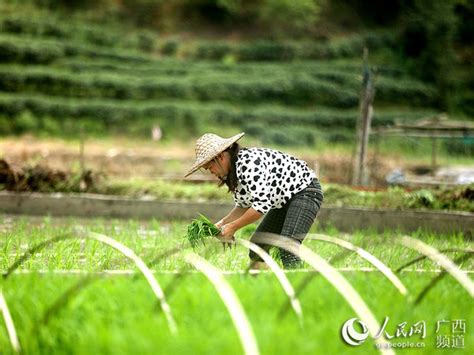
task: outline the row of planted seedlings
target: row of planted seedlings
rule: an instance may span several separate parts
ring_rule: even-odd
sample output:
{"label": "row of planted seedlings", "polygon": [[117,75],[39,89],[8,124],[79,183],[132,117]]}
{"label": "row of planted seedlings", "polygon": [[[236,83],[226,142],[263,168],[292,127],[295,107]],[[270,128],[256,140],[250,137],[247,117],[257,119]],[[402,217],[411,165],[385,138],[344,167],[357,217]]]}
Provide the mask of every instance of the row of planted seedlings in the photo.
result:
{"label": "row of planted seedlings", "polygon": [[[87,228],[77,228],[46,239],[30,247],[10,265],[4,275],[4,283],[14,271],[45,250],[68,241],[76,242],[92,241],[105,245],[120,252],[122,256],[132,261],[144,276],[153,292],[159,301],[171,332],[176,335],[178,328],[162,289],[149,268],[174,255],[182,255],[182,260],[204,274],[213,285],[225,304],[234,323],[245,353],[259,353],[258,345],[250,323],[236,294],[223,276],[222,271],[197,253],[189,251],[182,252],[189,245],[196,249],[202,244],[205,254],[210,246],[205,244],[221,243],[214,238],[220,232],[205,216],[200,216],[187,227],[186,244],[179,243],[172,247],[164,248],[147,263],[132,250],[116,240],[103,234],[91,231]],[[278,281],[287,297],[287,303],[280,308],[279,317],[283,316],[291,307],[299,321],[299,325],[303,326],[303,310],[298,297],[316,275],[321,275],[333,285],[361,320],[367,324],[371,335],[375,336],[380,326],[373,313],[366,304],[361,296],[351,285],[341,273],[326,260],[307,247],[294,244],[290,240],[276,239],[272,235],[262,234],[259,238],[259,243],[272,245],[289,251],[300,256],[308,265],[319,273],[309,273],[295,290],[280,266],[260,247],[244,239],[236,238],[227,244],[240,246],[255,252],[265,260]],[[465,263],[474,251],[470,248],[451,248],[442,250],[444,254],[420,240],[404,236],[391,241],[417,252],[419,256],[399,266],[395,272],[374,255],[345,238],[313,233],[307,236],[307,240],[335,244],[344,251],[332,255],[331,262],[342,260],[355,253],[384,275],[401,295],[405,296],[409,292],[396,273],[426,258],[432,259],[445,270],[432,279],[413,302],[417,305],[430,289],[434,287],[447,273],[451,274],[465,289],[472,298],[474,294],[474,287],[472,282],[446,254],[455,253],[462,255],[456,258],[456,263]],[[43,319],[48,319],[55,315],[70,299],[87,286],[94,277],[89,276],[80,280],[61,295],[45,313]],[[13,349],[19,351],[20,343],[16,335],[14,324],[2,295],[0,303]],[[178,273],[167,288],[171,292],[183,279],[184,273]],[[4,251],[22,247],[21,243],[13,247],[6,242],[3,246]],[[137,235],[141,237],[148,234],[146,229],[137,229]],[[382,343],[387,339],[375,338],[375,342]],[[381,347],[383,353],[392,353]]]}

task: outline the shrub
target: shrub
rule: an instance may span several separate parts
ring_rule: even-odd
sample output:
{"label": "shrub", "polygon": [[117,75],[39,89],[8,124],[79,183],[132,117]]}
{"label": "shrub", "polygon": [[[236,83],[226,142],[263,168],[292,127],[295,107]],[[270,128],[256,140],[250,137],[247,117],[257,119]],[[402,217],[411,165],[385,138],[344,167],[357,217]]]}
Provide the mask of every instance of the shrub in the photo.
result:
{"label": "shrub", "polygon": [[45,116],[41,118],[41,129],[47,133],[53,135],[60,135],[62,131],[61,126],[57,119],[52,118],[48,116]]}
{"label": "shrub", "polygon": [[407,194],[407,203],[408,207],[413,208],[415,208],[432,207],[435,201],[435,198],[432,192],[429,190],[422,189],[414,192],[410,193]]}
{"label": "shrub", "polygon": [[179,47],[179,42],[175,40],[168,40],[161,46],[161,50],[160,51],[162,55],[172,56],[176,55],[177,52]]}
{"label": "shrub", "polygon": [[0,87],[11,92],[39,92],[50,95],[74,97],[98,97],[120,99],[156,99],[165,98],[196,99],[205,101],[216,100],[224,100],[234,102],[260,102],[277,101],[292,105],[298,105],[309,103],[345,108],[358,106],[358,94],[353,90],[341,87],[324,80],[305,78],[301,75],[297,76],[288,74],[273,78],[234,77],[226,77],[218,75],[208,76],[201,78],[186,78],[158,77],[153,79],[128,77],[124,76],[87,74],[78,75],[54,69],[38,68],[21,69],[17,67],[5,68],[0,68]]}
{"label": "shrub", "polygon": [[316,142],[314,132],[315,130],[307,126],[290,126],[276,127],[270,127],[262,122],[256,122],[250,121],[242,125],[242,129],[249,135],[260,139],[265,144],[274,144],[282,146],[314,146]]}
{"label": "shrub", "polygon": [[17,115],[14,120],[14,127],[15,133],[19,133],[35,131],[39,128],[39,124],[38,120],[30,111],[26,110]]}
{"label": "shrub", "polygon": [[262,41],[264,40],[246,44],[240,45],[236,51],[236,55],[239,60],[246,61],[285,61],[294,59],[296,55],[296,48],[289,44],[285,44],[272,41]]}
{"label": "shrub", "polygon": [[424,79],[430,80],[436,84],[440,98],[439,103],[439,107],[445,109],[447,108],[449,92],[453,84],[452,79],[453,75],[452,70],[454,66],[455,58],[453,47],[454,37],[456,26],[456,18],[454,14],[455,1],[431,0],[416,0],[409,3],[406,10],[409,14],[406,18],[402,32],[400,41],[405,55],[412,59],[411,64],[413,74]]}
{"label": "shrub", "polygon": [[141,31],[136,35],[137,39],[137,48],[143,51],[148,52],[153,52],[155,48],[155,42],[156,34],[150,31]]}
{"label": "shrub", "polygon": [[48,64],[61,57],[64,55],[64,50],[59,46],[52,44],[37,42],[16,41],[12,38],[4,38],[0,37],[0,62],[14,62],[21,63],[44,64]]}
{"label": "shrub", "polygon": [[328,142],[333,143],[346,143],[353,142],[355,138],[354,137],[354,132],[342,132],[338,129],[337,131],[327,133],[325,136]]}
{"label": "shrub", "polygon": [[229,44],[216,42],[205,42],[197,45],[197,47],[195,48],[193,56],[197,59],[201,59],[218,60],[222,59],[227,54],[231,53],[231,47]]}
{"label": "shrub", "polygon": [[264,1],[259,8],[258,14],[260,22],[265,26],[270,27],[270,32],[283,35],[287,32],[299,34],[312,30],[319,18],[319,12],[322,5],[322,1],[308,0],[274,0],[272,1]]}
{"label": "shrub", "polygon": [[[174,101],[124,101],[101,99],[68,99],[38,95],[12,94],[0,93],[0,111],[7,117],[15,118],[26,110],[38,117],[48,116],[63,120],[67,117],[79,121],[86,118],[96,123],[105,129],[115,127],[122,127],[126,130],[127,124],[134,125],[136,121],[143,119],[156,122],[168,131],[198,131],[198,123],[203,121],[215,124],[232,125],[238,127],[243,127],[253,123],[258,123],[265,127],[284,128],[285,132],[292,129],[287,125],[307,127],[314,127],[320,129],[354,129],[359,110],[334,110],[320,107],[314,110],[300,110],[274,105],[255,107],[236,107],[231,104],[221,103],[207,103]],[[434,114],[434,112],[425,110],[415,111],[376,111],[373,120],[373,126],[393,124],[395,118],[407,121]],[[257,133],[260,128],[251,125],[249,128]],[[312,143],[309,137],[306,142]]]}
{"label": "shrub", "polygon": [[444,140],[444,146],[447,152],[452,155],[457,155],[474,156],[474,138],[465,137],[467,138],[453,138]]}
{"label": "shrub", "polygon": [[0,135],[6,135],[10,134],[14,132],[14,120],[11,119],[11,118],[1,115],[0,116]]}

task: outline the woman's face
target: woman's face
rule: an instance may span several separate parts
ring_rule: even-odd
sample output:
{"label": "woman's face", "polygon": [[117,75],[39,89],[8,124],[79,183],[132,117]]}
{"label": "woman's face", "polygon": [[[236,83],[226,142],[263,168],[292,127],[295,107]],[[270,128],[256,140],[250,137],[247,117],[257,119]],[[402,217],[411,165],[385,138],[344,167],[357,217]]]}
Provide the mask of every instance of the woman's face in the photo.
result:
{"label": "woman's face", "polygon": [[225,152],[224,152],[220,154],[214,159],[205,165],[204,164],[203,168],[211,173],[218,178],[222,180],[226,177],[229,171],[230,165],[230,160],[229,155]]}

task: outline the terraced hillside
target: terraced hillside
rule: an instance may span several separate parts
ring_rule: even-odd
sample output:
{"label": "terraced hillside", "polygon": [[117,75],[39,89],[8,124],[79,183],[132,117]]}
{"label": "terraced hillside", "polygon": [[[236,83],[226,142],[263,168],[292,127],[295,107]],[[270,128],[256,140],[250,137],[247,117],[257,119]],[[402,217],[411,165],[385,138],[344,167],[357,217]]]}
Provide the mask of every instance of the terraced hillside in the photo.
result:
{"label": "terraced hillside", "polygon": [[[2,134],[41,131],[55,135],[76,135],[82,125],[88,134],[121,133],[148,136],[152,126],[160,124],[165,138],[172,133],[189,138],[217,125],[246,131],[264,142],[293,145],[351,140],[357,116],[362,67],[361,55],[363,47],[368,46],[372,58],[380,58],[377,54],[393,45],[393,39],[388,32],[373,32],[322,42],[276,42],[262,41],[235,43],[194,41],[187,43],[167,41],[150,31],[130,31],[114,27],[106,28],[86,23],[70,22],[55,16],[36,14],[33,18],[27,14],[3,12],[0,18],[0,129]],[[437,92],[432,85],[413,79],[403,70],[374,59],[371,65],[377,69],[374,126],[392,124],[396,120],[412,120],[437,113]]]}

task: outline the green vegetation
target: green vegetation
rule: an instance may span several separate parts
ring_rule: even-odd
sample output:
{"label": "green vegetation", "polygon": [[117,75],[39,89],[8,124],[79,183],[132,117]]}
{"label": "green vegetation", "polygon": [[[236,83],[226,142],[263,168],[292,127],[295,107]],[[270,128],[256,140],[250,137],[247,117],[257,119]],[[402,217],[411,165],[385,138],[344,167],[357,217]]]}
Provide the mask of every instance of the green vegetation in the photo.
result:
{"label": "green vegetation", "polygon": [[[51,218],[2,218],[0,237],[0,269],[4,271],[30,247],[58,235],[73,234],[86,230],[105,234],[127,245],[147,262],[155,261],[152,266],[157,280],[163,288],[178,327],[178,333],[175,337],[169,333],[164,315],[159,310],[152,292],[142,277],[137,274],[129,275],[97,274],[92,272],[129,270],[135,267],[130,260],[97,241],[71,240],[59,242],[38,252],[18,270],[2,282],[2,289],[11,312],[25,354],[98,353],[120,352],[125,354],[165,352],[206,354],[210,352],[233,353],[241,351],[239,340],[221,300],[209,282],[200,274],[192,274],[192,268],[183,258],[182,236],[188,225],[184,222],[176,222],[61,219]],[[267,272],[255,277],[238,274],[225,277],[235,290],[248,316],[262,353],[306,354],[324,346],[325,351],[332,353],[354,352],[364,354],[378,354],[371,339],[357,348],[350,348],[340,339],[340,328],[345,321],[357,316],[330,284],[317,275],[298,296],[303,310],[303,329],[299,328],[297,319],[290,311],[281,319],[278,313],[287,300],[275,277]],[[414,305],[413,300],[437,274],[405,271],[398,275],[410,293],[405,298],[378,272],[347,271],[342,273],[360,294],[381,324],[388,315],[387,332],[394,334],[399,323],[408,322],[408,327],[419,321],[426,321],[426,339],[413,336],[399,341],[425,342],[425,348],[403,349],[406,354],[432,354],[436,349],[436,324],[438,320],[465,319],[467,327],[474,321],[470,296],[451,276],[445,277],[429,292],[420,304]],[[401,234],[388,231],[383,235],[361,230],[347,238],[376,256],[394,270],[419,255],[392,242]],[[217,243],[197,248],[197,252],[221,270],[243,272],[248,262],[247,249],[238,246],[224,253]],[[341,248],[328,243],[306,240],[304,244],[339,268],[368,268],[370,264],[353,253],[342,259],[333,257],[341,253]],[[472,248],[471,243],[459,235],[436,235],[416,232],[413,236],[441,250],[449,248]],[[296,271],[286,274],[295,289],[307,280],[308,273]],[[434,262],[425,259],[408,268],[414,270],[430,270],[439,268]],[[4,326],[0,330],[0,345],[4,353],[9,354],[10,348]],[[465,349],[458,349],[457,353],[465,353],[474,341],[472,332],[465,331]],[[156,260],[156,256],[178,246],[181,252]],[[55,303],[61,294],[74,288],[62,306]],[[461,264],[463,270],[473,270],[472,259]],[[239,232],[238,237],[248,238],[253,228]],[[342,237],[338,230],[326,230],[327,235]],[[455,252],[448,255],[455,260],[463,253]],[[177,276],[165,271],[180,271]],[[72,274],[58,274],[69,270]],[[40,270],[47,273],[36,274]]]}
{"label": "green vegetation", "polygon": [[[361,27],[343,36],[321,37],[313,31],[330,16],[339,22],[337,6],[307,0],[298,2],[278,1],[270,4],[263,2],[250,6],[242,3],[223,1],[205,3],[206,9],[227,19],[218,26],[237,26],[246,17],[262,35],[256,38],[231,41],[224,38],[184,38],[164,35],[155,30],[169,31],[178,24],[183,12],[194,14],[194,24],[216,21],[217,17],[202,18],[201,5],[178,3],[166,8],[161,4],[120,2],[113,10],[104,1],[75,7],[62,2],[55,8],[55,0],[47,3],[31,1],[21,5],[14,1],[9,1],[2,5],[3,13],[0,18],[0,134],[44,133],[54,136],[75,136],[82,126],[86,135],[99,136],[114,134],[148,136],[152,126],[159,124],[163,130],[165,139],[194,137],[218,125],[223,129],[244,130],[264,144],[287,146],[319,146],[336,141],[351,142],[358,113],[358,105],[361,82],[361,54],[364,47],[370,50],[370,61],[377,74],[374,126],[392,125],[395,120],[409,121],[437,114],[445,92],[439,90],[439,83],[423,76],[421,81],[399,57],[400,33],[384,26]],[[144,25],[150,19],[147,28],[137,26],[133,19],[139,14]],[[462,95],[451,102],[465,102]],[[64,14],[69,14],[70,21],[63,21]],[[268,26],[271,19],[280,25]]]}
{"label": "green vegetation", "polygon": [[[21,118],[27,111],[33,118],[32,127],[49,132],[43,121],[53,121],[60,127],[66,136],[77,136],[79,127],[84,126],[87,135],[98,136],[106,132],[138,135],[144,137],[149,135],[152,126],[158,124],[162,127],[165,138],[181,134],[196,135],[212,124],[231,125],[241,130],[250,130],[250,135],[265,140],[268,124],[274,124],[287,127],[301,127],[315,137],[320,129],[329,137],[337,132],[336,127],[352,130],[355,126],[357,117],[357,110],[341,110],[322,107],[314,111],[298,109],[294,110],[278,105],[240,106],[236,106],[223,102],[202,103],[198,101],[186,101],[166,100],[166,102],[157,102],[153,100],[141,101],[126,101],[87,99],[66,99],[38,95],[0,94],[0,110],[11,115],[13,119],[8,118],[2,128],[5,133],[25,133],[25,127]],[[395,110],[388,110],[384,112],[376,113],[374,117],[374,126],[388,124],[400,117],[407,120],[425,117],[434,112],[430,110],[413,110],[409,111]],[[288,139],[297,138],[289,136]],[[180,134],[178,127],[182,129]],[[278,144],[282,142],[271,142]]]}
{"label": "green vegetation", "polygon": [[[241,352],[241,346],[228,314],[212,286],[202,275],[188,275],[168,298],[180,332],[174,337],[169,333],[163,314],[159,312],[151,291],[145,281],[137,277],[118,276],[102,278],[85,288],[46,323],[42,319],[45,312],[59,295],[81,280],[81,276],[43,275],[15,275],[6,283],[4,291],[19,333],[19,338],[26,354],[71,354],[116,352],[118,348],[122,354],[154,354],[158,348],[162,353],[189,354],[206,354],[210,352],[229,353]],[[255,278],[238,275],[226,277],[238,295],[248,316],[262,353],[305,354],[324,345],[325,350],[336,353],[378,354],[371,339],[358,348],[351,348],[343,343],[340,337],[340,329],[343,323],[357,315],[343,301],[341,296],[321,277],[316,278],[300,297],[304,315],[303,331],[299,328],[296,316],[289,314],[280,320],[276,314],[285,301],[284,295],[273,275],[265,274]],[[381,323],[387,315],[390,319],[387,330],[391,334],[395,334],[397,323],[408,322],[407,330],[412,324],[422,320],[426,321],[427,331],[424,349],[403,349],[404,354],[432,354],[436,349],[435,327],[438,320],[465,319],[468,327],[472,322],[472,316],[469,312],[471,299],[454,279],[447,277],[443,282],[443,286],[432,291],[420,306],[413,308],[410,302],[400,296],[381,275],[357,273],[344,273],[346,277],[362,295]],[[402,279],[415,292],[423,288],[433,276],[405,274]],[[10,354],[8,342],[3,327],[0,336],[0,343],[5,354]],[[157,275],[157,279],[164,286],[176,283],[171,275]],[[306,275],[297,273],[288,275],[293,284],[301,283]],[[472,333],[465,332],[465,351],[469,348],[473,341]],[[412,336],[409,341],[418,341],[420,336]],[[467,353],[460,349],[456,349],[459,354]],[[442,302],[447,297],[451,302]],[[384,296],[379,297],[382,289]]]}
{"label": "green vegetation", "polygon": [[218,236],[220,233],[220,229],[213,224],[207,217],[201,214],[198,218],[192,220],[192,222],[188,226],[186,235],[185,240],[190,243],[194,250],[198,245],[205,245],[205,238],[212,238]]}
{"label": "green vegetation", "polygon": [[[337,108],[349,108],[357,106],[358,100],[357,92],[361,85],[359,77],[353,73],[318,68],[318,63],[307,63],[303,62],[285,66],[275,65],[273,70],[262,65],[245,65],[240,70],[248,69],[253,75],[244,75],[236,71],[228,70],[221,73],[219,67],[198,68],[177,74],[155,72],[152,79],[148,70],[142,74],[138,72],[133,75],[115,71],[95,70],[79,73],[67,70],[38,66],[0,66],[0,74],[3,78],[1,89],[8,92],[29,93],[41,92],[50,96],[147,100],[152,99],[181,99],[205,101],[224,101],[250,104],[254,103],[279,102],[290,106],[325,105]],[[418,81],[387,76],[378,80],[378,98],[380,103],[403,103],[414,106],[432,106],[437,98],[435,90],[431,87]],[[300,66],[307,68],[306,72],[294,69]],[[158,61],[155,68],[161,66]]]}
{"label": "green vegetation", "polygon": [[[3,228],[0,232],[0,269],[5,270],[29,248],[41,242],[59,235],[77,235],[85,231],[105,234],[129,247],[147,262],[154,260],[152,268],[159,271],[191,270],[193,268],[185,263],[183,253],[168,255],[164,252],[179,246],[181,251],[192,251],[190,243],[183,244],[183,237],[186,233],[190,221],[159,221],[154,219],[142,221],[134,220],[62,218],[56,217],[12,217],[1,216]],[[88,271],[113,270],[128,270],[134,267],[133,262],[121,255],[114,253],[109,247],[96,241],[66,240],[54,244],[37,253],[23,265],[19,270],[75,270],[79,269]],[[388,230],[383,235],[369,230],[355,232],[351,236],[343,234],[336,229],[319,230],[316,223],[309,233],[323,233],[330,236],[347,238],[351,242],[362,247],[380,259],[394,270],[417,256],[416,252],[408,250],[394,243],[395,239],[405,234]],[[248,253],[244,248],[240,247],[223,252],[220,242],[210,240],[205,246],[199,245],[195,251],[219,268],[228,271],[244,270],[248,265]],[[416,231],[412,236],[439,249],[456,248],[469,248],[472,243],[463,234],[443,235]],[[304,243],[324,258],[329,259],[342,250],[335,245],[307,239]],[[367,261],[353,254],[335,263],[339,267],[371,267]],[[256,225],[250,225],[236,232],[236,237],[248,239],[255,230]],[[434,262],[425,259],[412,267],[419,269],[430,269],[435,266]],[[472,268],[474,260],[470,259],[464,265],[467,269]],[[462,255],[459,251],[449,255],[454,259]],[[155,259],[161,255],[162,259]]]}
{"label": "green vegetation", "polygon": [[[95,176],[92,176],[92,181],[84,187],[84,178],[78,173],[72,173],[67,176],[61,176],[57,174],[52,177],[42,180],[41,176],[51,176],[48,172],[43,173],[36,167],[28,170],[24,188],[21,190],[22,185],[17,187],[17,191],[58,192],[77,193],[86,192],[110,195],[128,196],[134,198],[153,198],[161,200],[173,200],[198,202],[215,201],[231,201],[231,195],[223,188],[218,188],[215,183],[205,183],[195,184],[184,182],[143,179],[122,179],[112,178],[95,180]],[[401,187],[391,187],[387,189],[372,191],[360,191],[347,186],[324,183],[325,205],[337,206],[400,209],[417,209],[463,211],[474,212],[473,184],[455,187],[448,187],[409,189]],[[0,190],[15,190],[4,182],[0,186]]]}
{"label": "green vegetation", "polygon": [[124,31],[123,25],[109,26],[110,31],[104,31],[103,26],[97,24],[89,23],[86,27],[82,21],[64,21],[61,17],[49,12],[49,13],[36,12],[34,16],[26,16],[20,13],[8,16],[2,16],[0,19],[0,28],[2,33],[17,35],[21,35],[26,38],[30,37],[50,39],[65,40],[82,43],[98,47],[112,47],[132,49],[139,51],[152,51],[154,48],[154,44],[156,33],[151,31],[134,29],[132,30]]}
{"label": "green vegetation", "polygon": [[375,192],[367,191],[359,191],[346,187],[334,185],[328,185],[325,190],[325,202],[329,204],[340,206],[361,206],[398,209],[422,209],[445,210],[453,210],[474,212],[474,200],[472,196],[474,185],[468,186],[451,188],[423,189],[416,189],[412,191],[407,191],[399,187],[394,187],[384,191]]}
{"label": "green vegetation", "polygon": [[[156,124],[161,127],[165,145],[179,139],[187,142],[206,131],[228,134],[246,130],[250,142],[320,153],[325,149],[351,154],[362,81],[362,51],[368,48],[370,68],[376,76],[373,127],[431,117],[446,111],[452,118],[473,120],[472,27],[473,4],[462,0],[367,1],[279,0],[266,1],[204,0],[194,1],[106,0],[0,0],[0,136],[27,134],[71,139],[98,137],[106,140],[115,135],[132,136],[141,144]],[[186,261],[185,253],[192,250],[228,275],[224,276],[237,294],[249,318],[262,354],[377,353],[372,338],[359,347],[346,346],[340,338],[341,325],[357,315],[334,288],[318,274],[308,283],[309,266],[286,274],[294,288],[309,283],[298,296],[304,313],[302,329],[293,313],[281,318],[278,313],[287,300],[273,274],[264,272],[256,277],[245,275],[249,251],[239,245],[223,254],[219,241],[210,238],[199,244],[202,231],[218,232],[213,223],[202,216],[193,222],[95,219],[15,218],[0,215],[0,270],[4,272],[30,248],[58,236],[75,236],[87,231],[105,234],[129,247],[150,266],[170,305],[179,333],[173,337],[149,287],[136,272],[133,261],[100,242],[75,238],[52,243],[31,256],[16,272],[0,281],[0,287],[11,310],[24,354],[169,354],[235,354],[242,350],[229,316],[212,285]],[[380,323],[389,316],[387,332],[394,334],[399,324],[426,321],[426,339],[416,335],[399,341],[425,342],[425,348],[399,349],[406,354],[432,354],[438,351],[437,321],[466,319],[465,347],[455,353],[467,353],[474,345],[472,298],[452,276],[443,277],[419,305],[414,298],[438,276],[439,264],[425,258],[398,275],[409,291],[405,298],[380,273],[360,270],[374,267],[355,253],[342,254],[339,246],[307,238],[303,243],[342,272],[359,293]],[[230,200],[229,194],[210,183],[197,185],[163,181],[99,179],[90,171],[77,172],[77,168],[67,175],[49,175],[41,171],[12,169],[0,189],[16,190],[7,184],[28,183],[17,190],[36,191],[92,192],[150,198],[202,201]],[[453,189],[424,189],[409,191],[399,187],[381,191],[359,191],[325,183],[325,205],[454,210],[474,212],[473,185]],[[397,243],[403,234],[396,231],[359,231],[350,236],[333,229],[321,231],[316,224],[311,231],[345,239],[369,251],[394,271],[420,254]],[[447,253],[464,270],[473,271],[474,262],[459,249],[472,249],[472,243],[465,234],[440,235],[418,232],[411,236]],[[429,143],[395,138],[380,143],[380,153],[410,152],[409,160],[427,156]],[[473,142],[460,140],[444,143],[439,158],[451,162],[455,159],[469,162]],[[0,353],[11,353],[6,328],[0,325]],[[257,226],[251,225],[237,232],[237,238],[249,238]]]}
{"label": "green vegetation", "polygon": [[[339,206],[353,206],[398,209],[419,209],[452,210],[474,212],[474,201],[472,197],[474,186],[461,186],[453,188],[419,189],[412,191],[407,191],[400,187],[394,187],[381,191],[358,191],[349,187],[332,184],[325,184],[324,194],[325,198],[324,204]],[[225,189],[219,189],[213,184],[190,185],[185,183],[149,182],[136,180],[132,182],[111,182],[103,190],[99,188],[93,192],[108,193],[139,197],[146,195],[164,199],[183,199],[195,201],[216,200],[229,200],[230,196],[226,193]]]}

